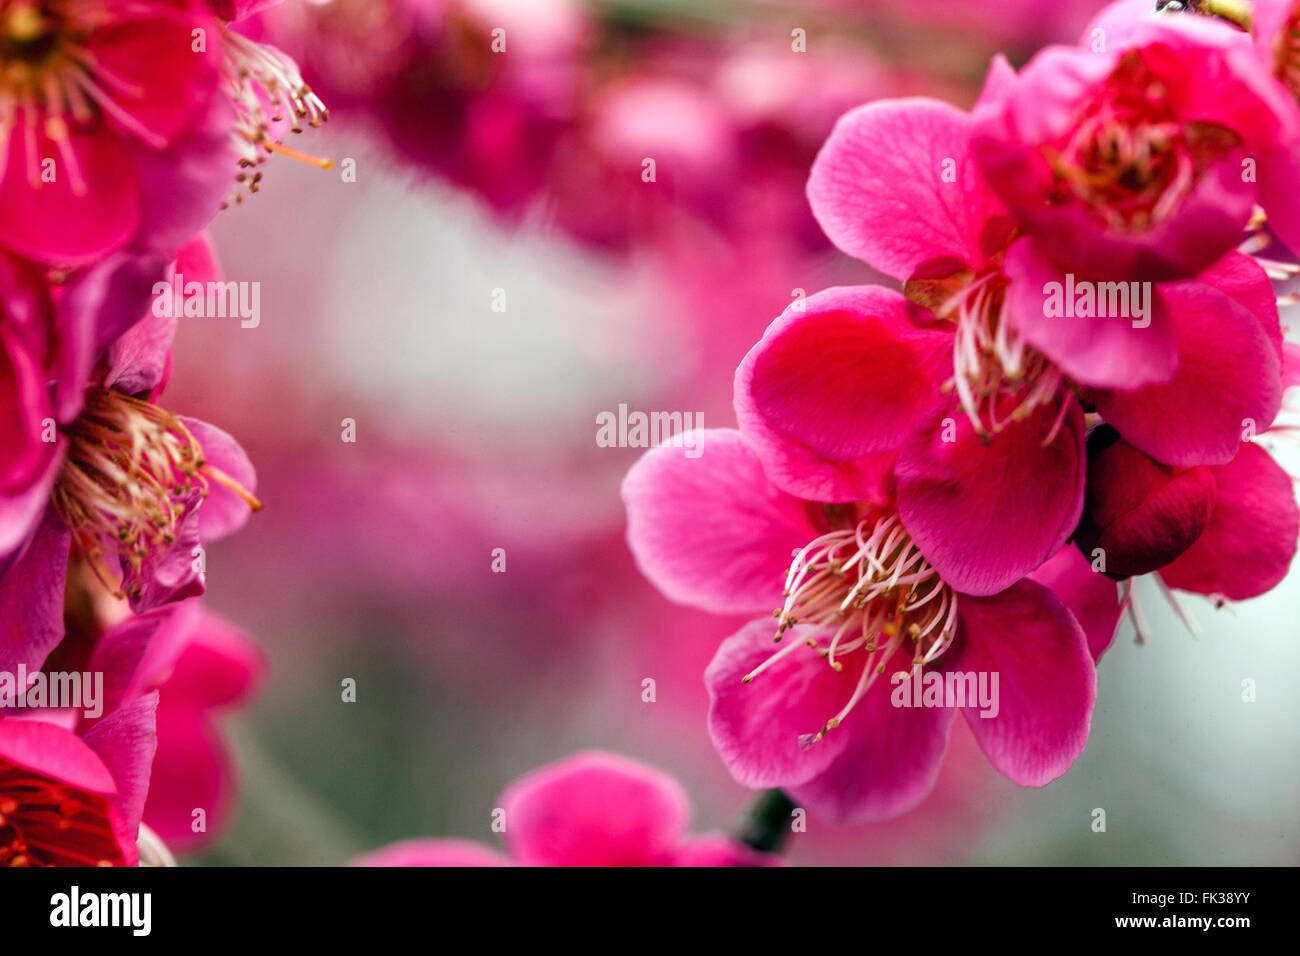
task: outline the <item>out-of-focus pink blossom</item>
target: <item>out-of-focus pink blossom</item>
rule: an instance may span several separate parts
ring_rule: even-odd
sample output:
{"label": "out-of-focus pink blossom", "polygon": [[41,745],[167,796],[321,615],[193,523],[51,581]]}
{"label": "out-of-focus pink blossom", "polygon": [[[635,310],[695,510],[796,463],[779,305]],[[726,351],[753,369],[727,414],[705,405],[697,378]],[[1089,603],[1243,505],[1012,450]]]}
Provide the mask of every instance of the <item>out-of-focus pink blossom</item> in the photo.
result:
{"label": "out-of-focus pink blossom", "polygon": [[515,865],[532,866],[763,866],[777,861],[721,835],[688,836],[689,798],[677,780],[650,767],[610,754],[588,751],[527,774],[510,785],[500,799],[508,857],[479,845],[458,840],[414,840],[393,844],[356,860],[354,866],[442,867]]}

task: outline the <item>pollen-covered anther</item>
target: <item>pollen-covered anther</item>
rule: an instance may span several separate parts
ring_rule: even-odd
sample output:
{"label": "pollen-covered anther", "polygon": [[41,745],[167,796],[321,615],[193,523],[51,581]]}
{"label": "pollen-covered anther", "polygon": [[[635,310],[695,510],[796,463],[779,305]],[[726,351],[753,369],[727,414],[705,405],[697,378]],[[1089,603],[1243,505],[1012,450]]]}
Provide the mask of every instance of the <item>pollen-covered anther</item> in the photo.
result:
{"label": "pollen-covered anther", "polygon": [[746,684],[783,659],[809,646],[836,672],[842,672],[846,665],[861,668],[859,680],[846,705],[815,734],[802,736],[801,745],[811,746],[841,724],[884,671],[887,663],[909,640],[915,644],[914,667],[934,662],[950,645],[956,630],[957,598],[913,543],[896,514],[858,521],[854,527],[837,529],[819,537],[797,553],[787,575],[784,606],[777,610],[778,636],[797,623],[811,636],[805,641],[794,641],[778,650],[741,679]]}
{"label": "pollen-covered anther", "polygon": [[166,552],[177,539],[185,517],[214,481],[238,494],[257,511],[261,506],[253,496],[227,475],[206,463],[202,447],[180,419],[154,404],[107,388],[92,388],[87,394],[84,408],[78,419],[65,429],[68,453],[52,495],[53,507],[72,533],[73,542],[102,583],[119,596],[124,596],[102,561],[108,552],[138,570],[151,555]]}
{"label": "pollen-covered anther", "polygon": [[[229,30],[225,39],[224,81],[236,108],[235,138],[240,170],[246,170],[264,163],[271,154],[278,153],[323,169],[332,169],[334,162],[285,145],[274,136],[286,121],[290,132],[302,133],[306,127],[319,128],[329,119],[329,112],[324,103],[303,79],[292,59],[273,49]],[[258,190],[262,174],[241,172],[235,180],[254,194]]]}

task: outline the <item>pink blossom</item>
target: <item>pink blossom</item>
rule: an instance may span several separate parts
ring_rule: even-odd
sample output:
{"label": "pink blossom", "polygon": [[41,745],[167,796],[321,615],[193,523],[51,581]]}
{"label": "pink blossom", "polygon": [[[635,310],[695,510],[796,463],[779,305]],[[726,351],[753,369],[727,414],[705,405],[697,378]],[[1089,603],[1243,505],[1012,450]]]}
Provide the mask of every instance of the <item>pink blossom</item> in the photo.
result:
{"label": "pink blossom", "polygon": [[1180,278],[1197,274],[1237,246],[1258,202],[1287,241],[1294,241],[1290,226],[1300,222],[1300,207],[1288,177],[1300,124],[1294,102],[1257,59],[1249,37],[1227,24],[1200,15],[1143,18],[1125,30],[1102,33],[1104,50],[1056,45],[1040,52],[1018,75],[1003,61],[995,62],[976,110],[971,149],[985,180],[1049,257],[1084,274],[1111,280]]}
{"label": "pink blossom", "polygon": [[651,767],[611,754],[587,751],[534,771],[513,782],[497,802],[504,815],[504,833],[508,856],[467,841],[438,839],[405,841],[384,847],[353,862],[359,866],[445,867],[517,865],[526,866],[770,866],[775,860],[720,835],[688,836],[689,798],[677,780]]}
{"label": "pink blossom", "polygon": [[[999,712],[986,719],[972,702],[962,709],[969,726],[991,763],[1018,784],[1040,786],[1064,773],[1085,745],[1096,688],[1090,636],[1050,588],[1026,579],[987,597],[964,592],[939,574],[889,500],[830,503],[794,497],[769,480],[750,441],[735,431],[713,430],[698,434],[706,453],[693,460],[666,446],[647,453],[624,481],[629,543],[644,574],[672,600],[719,612],[755,613],[777,607],[775,624],[757,619],[724,642],[705,674],[711,698],[710,735],[736,780],[752,788],[787,788],[796,800],[838,821],[874,819],[901,813],[919,802],[934,783],[955,709],[951,706],[899,707],[891,699],[931,672],[998,672],[1001,684]],[[1090,609],[1115,602],[1115,587],[1076,562],[1052,568],[1053,576],[1072,583],[1071,597],[1088,596]]]}
{"label": "pink blossom", "polygon": [[872,103],[842,117],[812,169],[808,192],[818,220],[838,247],[904,282],[905,297],[879,289],[832,289],[799,304],[773,323],[737,373],[736,412],[775,481],[793,494],[833,501],[870,497],[866,473],[897,473],[899,510],[914,538],[951,584],[978,593],[993,593],[1032,570],[1065,542],[1080,514],[1084,481],[1081,450],[1084,411],[1110,419],[1132,443],[1170,465],[1226,463],[1239,446],[1241,420],[1271,421],[1280,405],[1279,323],[1274,294],[1266,272],[1244,255],[1231,252],[1195,278],[1155,286],[1146,325],[1116,316],[1058,318],[1045,308],[1046,283],[1067,278],[1030,237],[1019,235],[1015,221],[985,183],[969,153],[970,117],[947,104],[917,99]]}
{"label": "pink blossom", "polygon": [[[230,102],[220,94],[223,48],[218,21],[182,3],[147,0],[126,7],[100,0],[71,4],[35,0],[7,4],[0,17],[6,67],[0,86],[0,246],[50,265],[83,265],[131,245],[170,255],[215,213],[229,185],[233,156],[227,145],[233,118]],[[207,40],[204,50],[193,49],[196,34]]]}
{"label": "pink blossom", "polygon": [[[150,286],[135,265],[107,261],[60,297],[60,307],[81,318],[66,373],[59,382],[52,419],[57,424],[51,464],[39,473],[39,479],[18,487],[12,508],[25,522],[10,526],[11,542],[0,570],[0,592],[16,611],[26,604],[25,626],[42,635],[59,632],[53,605],[39,588],[27,597],[15,582],[35,580],[62,581],[70,542],[110,590],[126,595],[136,611],[203,592],[201,543],[235,531],[260,504],[252,496],[256,478],[249,460],[231,436],[209,424],[169,412],[156,403],[166,373],[174,320],[153,314],[138,320],[145,307],[139,301]],[[196,278],[203,273],[207,249],[201,244],[190,247],[183,260]],[[126,315],[136,320],[104,349],[95,347],[105,328],[121,328]],[[118,574],[104,561],[116,558]],[[128,295],[118,287],[131,285]]]}

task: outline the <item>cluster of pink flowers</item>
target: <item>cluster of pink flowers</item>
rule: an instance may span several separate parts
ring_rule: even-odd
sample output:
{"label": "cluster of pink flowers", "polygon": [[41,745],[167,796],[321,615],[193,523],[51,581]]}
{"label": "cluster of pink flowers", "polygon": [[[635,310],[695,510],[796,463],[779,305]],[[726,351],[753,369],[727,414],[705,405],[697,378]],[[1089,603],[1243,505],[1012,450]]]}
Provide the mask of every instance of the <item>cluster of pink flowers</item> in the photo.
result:
{"label": "cluster of pink flowers", "polygon": [[[326,112],[287,56],[240,34],[231,24],[268,4],[225,0],[3,0],[0,4],[0,676],[0,866],[133,864],[170,858],[167,846],[191,849],[215,837],[230,810],[233,770],[213,714],[249,696],[265,668],[250,638],[203,608],[205,544],[238,529],[257,508],[254,470],[236,441],[216,426],[170,411],[163,401],[177,319],[171,310],[155,308],[155,286],[182,272],[192,280],[216,279],[215,258],[201,232],[223,206],[260,184],[259,166],[274,152],[298,153],[281,142],[287,132],[322,123]],[[59,685],[100,688],[92,709],[28,691]]]}
{"label": "cluster of pink flowers", "polygon": [[[925,98],[881,100],[844,114],[813,163],[806,193],[818,222],[838,248],[898,282],[898,286],[835,287],[796,302],[772,323],[736,369],[733,398],[739,429],[701,433],[699,458],[666,446],[647,453],[624,482],[629,543],[643,571],[667,597],[716,612],[772,613],[724,641],[705,675],[712,701],[708,731],[735,779],[752,788],[780,788],[808,809],[840,822],[890,817],[916,805],[932,787],[958,709],[991,763],[1015,783],[1039,787],[1064,774],[1086,745],[1097,688],[1095,667],[1126,608],[1140,621],[1132,577],[1151,573],[1172,600],[1178,589],[1235,601],[1263,594],[1284,578],[1300,534],[1293,482],[1254,439],[1272,426],[1297,369],[1295,348],[1283,341],[1275,279],[1289,279],[1300,242],[1300,201],[1293,187],[1300,161],[1300,57],[1294,37],[1300,10],[1293,2],[1261,2],[1231,18],[1126,0],[1103,11],[1077,46],[1048,46],[1018,72],[998,57],[971,112]],[[975,700],[975,678],[990,678],[996,701]]]}

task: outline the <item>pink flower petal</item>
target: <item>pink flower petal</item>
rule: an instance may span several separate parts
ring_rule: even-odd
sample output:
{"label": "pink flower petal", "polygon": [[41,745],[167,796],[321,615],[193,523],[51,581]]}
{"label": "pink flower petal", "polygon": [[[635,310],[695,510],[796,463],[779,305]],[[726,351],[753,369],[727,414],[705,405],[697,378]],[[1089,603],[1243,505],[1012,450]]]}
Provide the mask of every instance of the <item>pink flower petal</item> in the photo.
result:
{"label": "pink flower petal", "polygon": [[1071,612],[1085,633],[1090,653],[1095,661],[1099,660],[1113,640],[1121,614],[1118,585],[1115,580],[1100,572],[1094,570],[1090,561],[1075,547],[1065,547],[1030,576],[1030,580],[1047,587]]}
{"label": "pink flower petal", "polygon": [[148,792],[151,766],[156,748],[155,719],[158,697],[155,692],[134,699],[100,721],[84,735],[84,739],[112,772],[118,790],[111,802],[120,815],[125,837],[134,845]]}
{"label": "pink flower petal", "polygon": [[965,706],[963,713],[980,746],[990,761],[1016,784],[1039,787],[1064,774],[1086,745],[1096,693],[1095,669],[1085,634],[1068,610],[1045,586],[1024,580],[999,594],[984,598],[960,596],[958,637],[950,658],[942,659],[944,670],[975,673],[998,674],[997,712],[995,716],[981,716],[980,706]]}
{"label": "pink flower petal", "polygon": [[986,443],[975,431],[967,417],[958,410],[916,433],[900,455],[897,469],[900,519],[926,558],[952,587],[971,594],[992,594],[1007,587],[1041,565],[1065,543],[1079,521],[1084,499],[1084,416],[1077,403],[1070,398],[1062,426],[1050,445],[1043,445],[1059,413],[1054,404],[1041,406],[1023,420],[1013,422]]}
{"label": "pink flower petal", "polygon": [[1212,468],[1218,486],[1214,511],[1202,536],[1185,552],[1160,572],[1166,583],[1175,588],[1242,601],[1273,589],[1286,575],[1300,538],[1300,515],[1291,478],[1259,445],[1247,442],[1230,463]]}
{"label": "pink flower petal", "polygon": [[[102,127],[88,133],[72,127],[68,135],[68,148],[76,157],[77,177],[67,163],[58,163],[55,182],[42,182],[39,177],[44,158],[62,156],[61,150],[38,129],[35,155],[28,156],[24,135],[9,135],[4,175],[0,179],[0,244],[27,258],[49,264],[82,265],[121,249],[135,233],[141,218],[138,178],[125,147],[112,132]],[[12,126],[20,130],[26,121],[19,110]],[[37,170],[35,183],[26,174],[29,169]]]}
{"label": "pink flower petal", "polygon": [[742,785],[752,788],[789,787],[805,783],[825,771],[848,744],[850,734],[834,731],[811,747],[801,746],[801,740],[815,734],[850,700],[858,675],[833,671],[814,649],[801,647],[745,684],[741,679],[790,642],[803,640],[797,629],[786,634],[781,644],[774,643],[775,623],[762,620],[750,623],[722,643],[704,674],[710,697],[708,731],[724,763]]}
{"label": "pink flower petal", "polygon": [[[1049,259],[1032,239],[1020,239],[1011,246],[1004,261],[1004,271],[1011,280],[1007,293],[1007,315],[1026,342],[1042,352],[1077,383],[1098,388],[1131,388],[1151,382],[1166,381],[1173,375],[1178,359],[1173,322],[1158,293],[1147,296],[1148,316],[1140,319],[1122,316],[1082,317],[1070,314],[1049,314],[1049,283],[1060,286],[1062,307],[1066,305],[1067,272]],[[1134,322],[1148,321],[1147,327],[1134,327]],[[1075,278],[1090,281],[1085,274]]]}
{"label": "pink flower petal", "polygon": [[[215,426],[193,418],[181,417],[182,422],[202,447],[205,463],[219,470],[252,495],[256,490],[256,473],[247,455],[233,437]],[[237,530],[247,523],[252,513],[250,505],[240,496],[218,481],[211,480],[207,497],[203,499],[198,511],[200,537],[206,542],[217,540]]]}
{"label": "pink flower petal", "polygon": [[831,462],[847,462],[895,451],[910,433],[915,416],[933,403],[940,380],[951,364],[952,337],[945,332],[918,327],[929,315],[896,292],[875,286],[831,288],[791,307],[767,329],[761,341],[747,355],[737,373],[737,405],[759,417],[770,432]]}
{"label": "pink flower petal", "polygon": [[893,817],[912,809],[931,792],[938,774],[955,712],[951,707],[895,707],[894,696],[904,686],[890,683],[895,674],[911,672],[911,653],[900,650],[886,665],[882,675],[843,723],[813,748],[821,747],[841,733],[848,740],[843,750],[822,774],[790,789],[791,798],[815,814],[839,825]]}
{"label": "pink flower petal", "polygon": [[818,536],[805,503],[776,488],[767,479],[756,455],[737,431],[705,430],[696,433],[700,457],[687,458],[683,449],[665,445],[647,452],[628,473],[622,491],[628,514],[628,543],[642,572],[671,600],[721,613],[769,611],[777,606],[793,550],[802,548]]}
{"label": "pink flower petal", "polygon": [[857,108],[840,118],[813,165],[807,189],[813,212],[827,235],[841,249],[896,279],[936,278],[981,265],[1007,236],[1007,224],[993,221],[1002,213],[1000,205],[983,185],[966,149],[970,117],[952,105],[934,100],[917,98],[876,102]]}
{"label": "pink flower petal", "polygon": [[672,861],[672,865],[680,867],[764,867],[781,865],[781,858],[773,854],[760,853],[722,834],[692,837],[679,847]]}
{"label": "pink flower petal", "polygon": [[684,789],[672,778],[650,767],[610,754],[592,752],[579,754],[535,771],[513,782],[499,800],[505,812],[505,838],[514,861],[531,866],[632,866],[660,864],[670,860],[677,844],[685,835],[690,806]]}
{"label": "pink flower petal", "polygon": [[21,553],[0,571],[0,670],[13,673],[20,663],[33,670],[42,666],[47,656],[64,637],[64,596],[70,537],[63,524],[51,510],[47,510],[41,522]]}
{"label": "pink flower petal", "polygon": [[1166,464],[1183,467],[1201,464],[1221,464],[1231,460],[1247,431],[1252,434],[1266,430],[1280,409],[1282,387],[1277,352],[1255,314],[1228,295],[1197,280],[1167,284],[1159,293],[1176,328],[1179,365],[1171,380],[1127,391],[1113,391],[1096,395],[1096,410],[1120,431],[1125,440]]}

